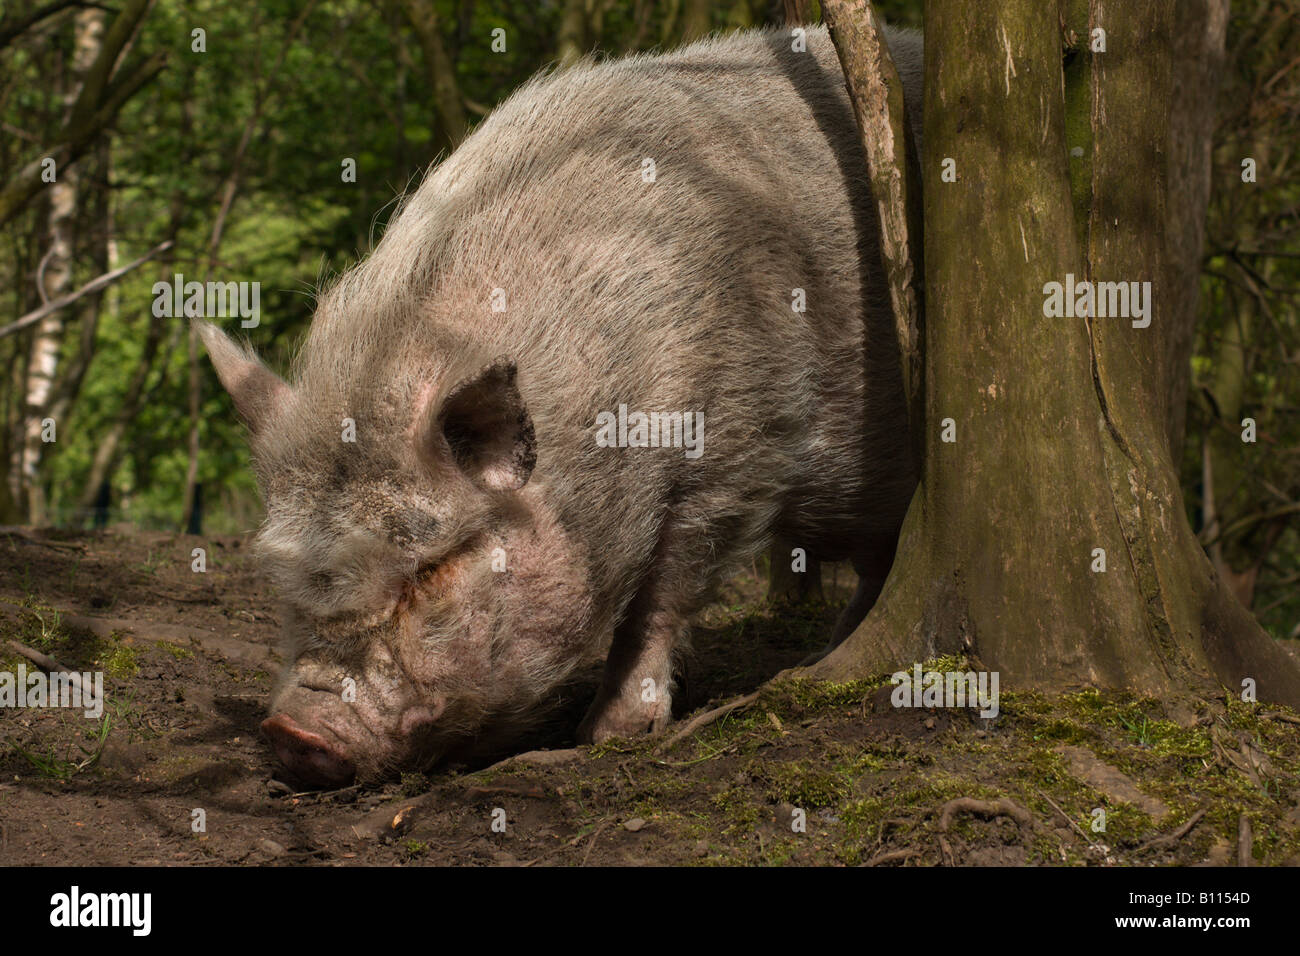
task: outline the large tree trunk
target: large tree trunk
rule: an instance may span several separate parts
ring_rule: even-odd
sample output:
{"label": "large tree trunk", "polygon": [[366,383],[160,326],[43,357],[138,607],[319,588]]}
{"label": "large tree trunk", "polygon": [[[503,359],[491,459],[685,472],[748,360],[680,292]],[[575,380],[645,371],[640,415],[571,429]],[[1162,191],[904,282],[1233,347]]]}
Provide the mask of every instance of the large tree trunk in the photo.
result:
{"label": "large tree trunk", "polygon": [[[1163,699],[1255,682],[1262,697],[1300,706],[1300,671],[1231,595],[1198,544],[1185,516],[1173,455],[1181,440],[1204,213],[1208,194],[1210,114],[1227,19],[1227,0],[1106,5],[1062,4],[1061,17],[1073,55],[1063,61],[1062,31],[1037,0],[1009,0],[994,7],[965,0],[929,0],[926,6],[923,478],[904,525],[896,563],[878,603],[861,627],[810,672],[830,679],[888,672],[938,654],[963,652],[1000,676],[1003,689],[1052,689],[1083,685],[1126,688]],[[1136,329],[1128,318],[1049,318],[1044,315],[1045,283],[1065,282],[1068,273],[1081,280],[1152,282],[1150,326]],[[1106,52],[1089,51],[1092,27],[1106,29]],[[956,160],[956,182],[940,180],[945,157]]]}

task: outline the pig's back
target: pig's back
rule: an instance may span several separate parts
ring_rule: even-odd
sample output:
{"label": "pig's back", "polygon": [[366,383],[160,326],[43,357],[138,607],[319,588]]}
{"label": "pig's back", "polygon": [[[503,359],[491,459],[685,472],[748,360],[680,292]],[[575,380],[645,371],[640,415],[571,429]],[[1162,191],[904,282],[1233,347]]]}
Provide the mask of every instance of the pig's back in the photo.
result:
{"label": "pig's back", "polygon": [[[652,548],[666,515],[697,525],[721,557],[742,556],[761,544],[772,525],[830,556],[844,556],[868,533],[889,533],[901,519],[913,483],[905,463],[902,398],[861,152],[838,61],[825,30],[810,29],[807,53],[792,53],[787,32],[751,32],[705,41],[666,55],[585,65],[533,81],[509,99],[423,184],[376,254],[425,228],[439,232],[436,269],[448,303],[472,299],[476,308],[438,309],[446,333],[472,349],[514,357],[540,445],[532,493],[549,495],[565,520],[593,539],[594,575],[615,587]],[[704,412],[704,454],[688,460],[681,449],[611,449],[596,446],[597,413],[617,412],[621,403],[631,411]],[[489,295],[504,291],[506,311],[490,311]],[[806,312],[792,310],[796,289],[803,290]],[[865,301],[875,302],[868,329],[864,330]]]}

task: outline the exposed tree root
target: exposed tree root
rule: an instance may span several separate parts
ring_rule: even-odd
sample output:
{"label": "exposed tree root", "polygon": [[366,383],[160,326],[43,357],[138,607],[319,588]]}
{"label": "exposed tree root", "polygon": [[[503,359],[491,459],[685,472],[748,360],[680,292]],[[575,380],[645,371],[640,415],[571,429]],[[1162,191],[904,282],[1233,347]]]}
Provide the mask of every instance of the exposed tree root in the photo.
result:
{"label": "exposed tree root", "polygon": [[968,812],[987,817],[1003,815],[1011,817],[1022,828],[1032,826],[1033,818],[1029,812],[1008,798],[1003,797],[993,801],[987,801],[966,797],[952,799],[944,804],[940,811],[939,827],[940,831],[938,840],[946,865],[955,866],[955,858],[950,844],[945,835],[950,826],[953,816],[961,812]]}
{"label": "exposed tree root", "polygon": [[905,860],[919,855],[918,851],[910,849],[900,849],[881,853],[876,855],[861,865],[863,867],[872,867],[883,864]]}
{"label": "exposed tree root", "polygon": [[698,715],[689,721],[656,749],[661,753],[671,749],[678,743],[701,728],[718,720],[729,713],[753,703],[758,699],[760,692],[756,691]]}
{"label": "exposed tree root", "polygon": [[1207,809],[1203,808],[1194,813],[1187,821],[1171,833],[1167,835],[1155,838],[1143,844],[1138,848],[1138,852],[1160,845],[1175,843],[1192,830],[1195,826],[1207,813]]}

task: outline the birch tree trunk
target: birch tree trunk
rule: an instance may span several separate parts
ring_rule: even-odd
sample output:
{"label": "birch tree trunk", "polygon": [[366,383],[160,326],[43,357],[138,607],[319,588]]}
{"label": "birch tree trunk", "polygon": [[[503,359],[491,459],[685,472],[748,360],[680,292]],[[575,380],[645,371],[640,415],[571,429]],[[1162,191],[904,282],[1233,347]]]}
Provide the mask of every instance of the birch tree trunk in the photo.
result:
{"label": "birch tree trunk", "polygon": [[[26,384],[25,419],[21,471],[21,481],[27,497],[27,520],[40,526],[48,522],[46,496],[40,468],[45,449],[45,424],[56,398],[60,354],[65,333],[66,310],[56,310],[44,317],[39,323],[32,339]],[[49,186],[49,249],[38,272],[41,295],[47,302],[71,291],[78,201],[78,172],[75,162],[56,170],[56,181]],[[74,22],[74,51],[68,86],[64,94],[65,109],[70,113],[79,99],[86,74],[95,63],[101,48],[105,16],[102,10],[88,8],[77,11]],[[54,422],[56,440],[58,423]]]}

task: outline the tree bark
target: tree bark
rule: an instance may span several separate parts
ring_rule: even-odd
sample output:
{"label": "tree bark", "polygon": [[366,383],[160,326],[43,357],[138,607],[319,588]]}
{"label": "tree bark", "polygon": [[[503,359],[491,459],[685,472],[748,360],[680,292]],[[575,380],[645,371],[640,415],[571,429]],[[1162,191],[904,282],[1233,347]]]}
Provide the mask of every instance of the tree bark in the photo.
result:
{"label": "tree bark", "polygon": [[420,44],[427,74],[433,93],[435,107],[448,151],[455,148],[465,136],[468,129],[468,121],[456,77],[454,65],[448,56],[442,39],[438,15],[432,0],[403,0],[403,8]]}
{"label": "tree bark", "polygon": [[559,61],[562,67],[567,67],[580,59],[587,50],[587,13],[585,0],[565,0],[563,8],[557,39]]}
{"label": "tree bark", "polygon": [[[1061,24],[1078,39],[1063,71],[1062,35],[1037,0],[1009,0],[995,9],[963,0],[929,0],[926,5],[924,422],[922,479],[904,525],[897,559],[880,599],[861,627],[809,673],[835,679],[888,672],[942,653],[964,653],[1000,676],[1003,689],[1123,688],[1165,699],[1255,683],[1260,697],[1300,706],[1300,672],[1216,576],[1186,520],[1173,456],[1181,431],[1209,169],[1210,105],[1223,53],[1227,0],[1149,3],[1061,10]],[[1048,318],[1044,315],[1045,283],[1066,281],[1069,273],[1079,281],[1151,281],[1149,327],[1135,328],[1127,317]],[[1090,51],[1093,27],[1105,28],[1107,52]],[[956,161],[957,182],[941,181],[941,163],[949,156]]]}
{"label": "tree bark", "polygon": [[682,43],[690,43],[707,35],[711,29],[711,0],[684,0],[682,32]]}
{"label": "tree bark", "polygon": [[[51,416],[58,387],[59,359],[64,337],[66,314],[62,309],[51,309],[39,320],[31,345],[26,386],[25,421],[22,454],[21,479],[27,499],[27,520],[35,526],[48,523],[46,495],[41,470],[45,447],[43,422]],[[55,182],[50,186],[49,225],[50,247],[38,270],[37,281],[42,299],[48,302],[63,297],[71,288],[76,242],[76,220],[78,209],[79,171],[75,163],[70,163],[57,170]],[[105,15],[98,9],[81,9],[75,17],[73,60],[64,97],[67,115],[75,120],[81,95],[102,49]]]}

